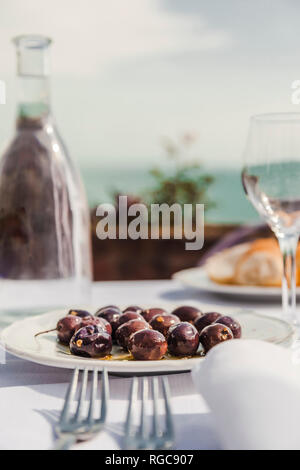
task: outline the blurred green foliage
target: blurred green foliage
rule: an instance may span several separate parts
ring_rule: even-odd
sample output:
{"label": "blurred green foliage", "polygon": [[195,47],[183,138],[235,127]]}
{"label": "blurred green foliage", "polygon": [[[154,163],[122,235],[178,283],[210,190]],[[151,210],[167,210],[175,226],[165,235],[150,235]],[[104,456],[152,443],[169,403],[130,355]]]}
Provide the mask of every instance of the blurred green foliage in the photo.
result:
{"label": "blurred green foliage", "polygon": [[212,176],[204,172],[198,158],[193,157],[193,148],[196,138],[193,134],[184,134],[177,142],[169,138],[164,138],[162,142],[166,155],[172,164],[165,169],[154,168],[150,171],[154,179],[154,185],[145,195],[144,199],[150,204],[155,203],[159,204],[166,203],[171,206],[173,203],[186,204],[205,204],[205,211],[216,205],[210,199],[207,194],[207,190],[214,180]]}

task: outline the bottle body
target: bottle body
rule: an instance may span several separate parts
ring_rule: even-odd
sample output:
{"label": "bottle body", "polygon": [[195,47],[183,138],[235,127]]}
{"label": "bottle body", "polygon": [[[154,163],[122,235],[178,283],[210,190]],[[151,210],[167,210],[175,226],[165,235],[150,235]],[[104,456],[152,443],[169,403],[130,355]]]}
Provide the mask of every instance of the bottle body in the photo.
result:
{"label": "bottle body", "polygon": [[[44,76],[38,77],[30,75],[22,78],[25,83],[25,96],[19,106],[16,133],[0,161],[0,300],[2,308],[28,308],[32,305],[48,308],[48,307],[88,303],[91,265],[89,213],[83,187],[79,176],[57,131],[47,103],[48,97],[48,83]],[[41,102],[40,94],[47,96],[46,102]]]}

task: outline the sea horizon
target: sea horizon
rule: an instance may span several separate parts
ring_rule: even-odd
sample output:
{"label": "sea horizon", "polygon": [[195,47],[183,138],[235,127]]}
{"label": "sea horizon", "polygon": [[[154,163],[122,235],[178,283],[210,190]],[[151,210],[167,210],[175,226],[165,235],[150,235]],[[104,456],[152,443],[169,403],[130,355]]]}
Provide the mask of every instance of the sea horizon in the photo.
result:
{"label": "sea horizon", "polygon": [[[208,173],[213,176],[214,180],[207,193],[209,197],[215,205],[205,212],[205,219],[207,223],[236,224],[251,223],[259,220],[258,215],[246,197],[241,182],[240,170],[236,168],[203,168],[203,172]],[[154,180],[149,168],[135,167],[122,168],[98,166],[97,167],[81,166],[80,170],[86,191],[89,204],[90,207],[95,207],[99,204],[113,201],[113,194],[118,192],[123,194],[143,197],[144,193],[153,186]]]}

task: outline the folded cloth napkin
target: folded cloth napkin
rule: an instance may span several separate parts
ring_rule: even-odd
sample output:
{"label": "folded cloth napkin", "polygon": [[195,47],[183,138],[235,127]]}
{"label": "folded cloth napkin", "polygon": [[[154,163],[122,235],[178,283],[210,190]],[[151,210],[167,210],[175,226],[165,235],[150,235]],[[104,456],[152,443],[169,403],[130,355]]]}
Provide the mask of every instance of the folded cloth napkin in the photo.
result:
{"label": "folded cloth napkin", "polygon": [[233,340],[221,344],[213,348],[202,363],[193,370],[193,377],[196,387],[204,398],[212,413],[213,423],[215,433],[218,437],[223,449],[247,449],[251,450],[260,449],[300,449],[300,382],[299,351],[286,349],[272,344],[255,340]]}

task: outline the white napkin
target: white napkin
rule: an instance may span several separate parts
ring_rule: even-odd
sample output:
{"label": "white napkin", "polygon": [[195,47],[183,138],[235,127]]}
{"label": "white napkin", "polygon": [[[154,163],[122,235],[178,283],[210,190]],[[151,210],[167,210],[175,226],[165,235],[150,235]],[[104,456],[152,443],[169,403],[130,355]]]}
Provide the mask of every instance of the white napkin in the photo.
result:
{"label": "white napkin", "polygon": [[253,340],[235,340],[223,343],[213,348],[208,354],[206,360],[193,371],[193,379],[198,390],[203,396],[212,412],[215,432],[221,443],[223,449],[300,449],[300,370],[295,359],[297,353],[287,349],[264,342]]}

